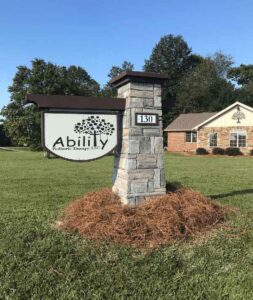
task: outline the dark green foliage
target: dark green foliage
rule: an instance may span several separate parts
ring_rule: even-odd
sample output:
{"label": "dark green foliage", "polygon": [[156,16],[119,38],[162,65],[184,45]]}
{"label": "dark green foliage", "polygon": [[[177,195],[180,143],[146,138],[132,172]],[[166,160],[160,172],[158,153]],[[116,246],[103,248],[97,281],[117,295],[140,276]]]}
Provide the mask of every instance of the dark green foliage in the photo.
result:
{"label": "dark green foliage", "polygon": [[234,99],[234,89],[231,83],[228,82],[224,79],[218,76],[217,70],[215,65],[211,59],[206,59],[200,64],[186,75],[182,81],[179,89],[177,95],[177,101],[176,106],[179,112],[194,112],[217,111],[221,110],[232,103],[233,103]]}
{"label": "dark green foliage", "polygon": [[175,36],[170,34],[170,35],[163,36],[153,49],[149,59],[145,60],[145,63],[143,68],[145,71],[152,72],[168,74],[170,78],[168,81],[168,84],[173,86],[178,84],[178,79],[182,78],[185,72],[194,67],[201,62],[202,58],[196,55],[192,55],[192,51],[181,35]]}
{"label": "dark green foliage", "polygon": [[40,94],[57,94],[72,95],[95,96],[99,94],[99,86],[97,82],[93,80],[83,68],[75,66],[66,67],[53,64],[40,59],[33,59],[31,68],[24,66],[17,67],[17,72],[9,89],[11,96],[11,100],[9,104],[3,108],[1,113],[5,118],[4,123],[4,127],[7,134],[10,137],[13,144],[22,146],[27,145],[35,149],[40,148],[40,115],[37,108],[34,106],[25,106],[24,100],[27,93]]}
{"label": "dark green foliage", "polygon": [[170,34],[170,35],[163,36],[153,49],[149,59],[145,60],[145,63],[143,69],[149,72],[163,73],[168,75],[169,77],[168,81],[164,84],[162,99],[163,97],[163,109],[164,113],[169,112],[175,104],[177,91],[181,80],[189,70],[193,68],[197,65],[202,61],[201,57],[197,55],[193,55],[191,49],[181,35],[175,36]]}
{"label": "dark green foliage", "polygon": [[122,66],[112,66],[108,75],[109,79],[110,80],[116,77],[121,73],[124,71],[133,71],[134,69],[134,64],[132,64],[132,63],[128,61],[124,61],[121,65]]}
{"label": "dark green foliage", "polygon": [[235,91],[235,100],[243,103],[252,107],[253,107],[253,83],[251,83],[246,85],[245,85],[239,88]]}
{"label": "dark green foliage", "polygon": [[217,147],[216,147],[212,149],[212,154],[217,155],[224,155],[225,153],[225,149]]}
{"label": "dark green foliage", "polygon": [[246,65],[242,64],[238,67],[230,68],[229,72],[228,73],[228,77],[232,80],[236,81],[239,85],[246,85],[252,83],[253,83],[253,64]]}
{"label": "dark green foliage", "polygon": [[225,154],[231,156],[235,156],[242,155],[242,153],[239,148],[233,147],[229,147],[225,149]]}
{"label": "dark green foliage", "polygon": [[169,78],[163,87],[162,98],[163,120],[163,124],[164,128],[178,116],[182,112],[181,108],[175,107],[177,100],[177,94],[180,87],[180,83],[184,77],[189,71],[193,69],[201,62],[203,58],[197,55],[192,54],[192,50],[185,41],[182,36],[175,36],[170,34],[170,35],[163,36],[153,49],[149,59],[145,60],[144,71],[168,74]]}
{"label": "dark green foliage", "polygon": [[209,154],[207,150],[204,148],[199,147],[199,148],[196,149],[196,154],[199,155],[205,155]]}
{"label": "dark green foliage", "polygon": [[236,82],[240,86],[236,89],[235,94],[235,100],[243,103],[250,106],[253,106],[253,66],[252,64],[246,65],[243,65],[243,64],[238,67],[231,68],[228,73],[228,77],[232,80]]}
{"label": "dark green foliage", "polygon": [[106,97],[116,97],[117,95],[117,89],[112,87],[109,82],[114,78],[124,71],[132,71],[134,70],[134,66],[131,62],[127,61],[124,61],[121,66],[112,66],[108,75],[109,80],[102,90],[101,93],[102,96]]}
{"label": "dark green foliage", "polygon": [[0,146],[9,146],[11,145],[11,141],[10,140],[6,135],[3,125],[4,124],[0,124]]}
{"label": "dark green foliage", "polygon": [[170,78],[165,84],[162,95],[163,105],[163,123],[165,127],[177,117],[181,113],[193,112],[218,111],[224,108],[234,102],[235,98],[233,85],[227,79],[227,73],[233,62],[231,56],[225,55],[221,52],[217,52],[212,56],[206,58],[193,54],[191,49],[181,36],[166,35],[162,37],[153,50],[149,59],[145,61],[144,70],[154,72],[168,74]]}

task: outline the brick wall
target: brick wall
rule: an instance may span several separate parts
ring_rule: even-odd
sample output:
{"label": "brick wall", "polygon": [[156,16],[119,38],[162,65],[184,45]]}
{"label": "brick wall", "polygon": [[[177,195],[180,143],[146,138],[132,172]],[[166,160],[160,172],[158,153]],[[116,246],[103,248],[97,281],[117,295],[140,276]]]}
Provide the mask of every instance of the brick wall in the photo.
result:
{"label": "brick wall", "polygon": [[198,147],[202,147],[206,149],[210,152],[211,152],[213,147],[209,147],[209,135],[210,133],[214,133],[216,132],[218,134],[217,139],[217,147],[224,148],[230,147],[230,132],[237,129],[240,130],[245,130],[247,133],[246,147],[241,147],[240,149],[242,153],[248,154],[251,149],[253,149],[253,127],[246,127],[239,126],[237,127],[205,127],[200,129],[198,133]]}
{"label": "brick wall", "polygon": [[185,132],[168,132],[167,139],[167,147],[168,151],[175,152],[195,152],[195,151],[197,147],[197,143],[193,143],[185,142]]}

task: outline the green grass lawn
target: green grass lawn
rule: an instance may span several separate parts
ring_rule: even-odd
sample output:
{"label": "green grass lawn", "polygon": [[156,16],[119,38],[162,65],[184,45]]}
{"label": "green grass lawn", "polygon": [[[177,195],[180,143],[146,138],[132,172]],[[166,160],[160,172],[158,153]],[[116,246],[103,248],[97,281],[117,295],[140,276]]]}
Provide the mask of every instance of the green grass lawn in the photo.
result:
{"label": "green grass lawn", "polygon": [[177,182],[202,192],[220,203],[230,205],[240,209],[239,213],[231,217],[227,224],[231,228],[216,230],[208,237],[182,242],[148,253],[123,247],[103,245],[96,246],[82,240],[75,234],[64,234],[53,229],[51,225],[68,202],[81,196],[88,191],[111,186],[111,178],[113,158],[108,157],[92,162],[79,164],[58,159],[44,159],[43,154],[26,151],[0,151],[0,299],[117,299],[253,299],[253,157],[196,157],[176,155],[165,155],[166,180]]}

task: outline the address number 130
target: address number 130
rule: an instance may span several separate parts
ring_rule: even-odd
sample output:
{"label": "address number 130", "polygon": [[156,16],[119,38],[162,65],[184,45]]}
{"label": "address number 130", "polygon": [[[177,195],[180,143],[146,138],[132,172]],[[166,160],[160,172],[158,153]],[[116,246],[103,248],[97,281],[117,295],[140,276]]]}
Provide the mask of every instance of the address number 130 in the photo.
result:
{"label": "address number 130", "polygon": [[158,114],[141,113],[136,113],[135,117],[136,125],[150,125],[157,126],[158,124]]}

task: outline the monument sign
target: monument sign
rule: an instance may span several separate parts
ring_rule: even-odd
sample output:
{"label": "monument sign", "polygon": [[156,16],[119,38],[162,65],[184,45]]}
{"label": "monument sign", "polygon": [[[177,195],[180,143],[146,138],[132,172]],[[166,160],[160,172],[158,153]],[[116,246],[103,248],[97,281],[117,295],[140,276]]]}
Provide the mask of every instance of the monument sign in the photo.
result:
{"label": "monument sign", "polygon": [[75,161],[87,161],[99,158],[114,150],[115,158],[113,176],[113,190],[121,199],[123,203],[134,205],[144,200],[148,197],[166,194],[163,155],[163,140],[161,94],[161,86],[168,77],[160,74],[141,72],[125,71],[110,82],[118,91],[118,98],[103,98],[72,96],[48,95],[27,95],[26,103],[35,103],[42,111],[42,144],[46,150],[62,158]]}

